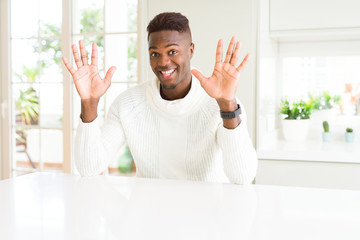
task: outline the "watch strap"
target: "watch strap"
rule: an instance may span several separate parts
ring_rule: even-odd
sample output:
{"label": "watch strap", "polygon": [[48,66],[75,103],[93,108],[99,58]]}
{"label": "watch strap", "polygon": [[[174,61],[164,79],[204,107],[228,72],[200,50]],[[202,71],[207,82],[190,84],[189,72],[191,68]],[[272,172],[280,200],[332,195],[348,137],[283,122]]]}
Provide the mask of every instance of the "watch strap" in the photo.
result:
{"label": "watch strap", "polygon": [[226,119],[231,119],[235,118],[241,114],[241,108],[239,104],[237,104],[238,108],[235,111],[231,112],[222,112],[220,109],[220,112],[221,118]]}

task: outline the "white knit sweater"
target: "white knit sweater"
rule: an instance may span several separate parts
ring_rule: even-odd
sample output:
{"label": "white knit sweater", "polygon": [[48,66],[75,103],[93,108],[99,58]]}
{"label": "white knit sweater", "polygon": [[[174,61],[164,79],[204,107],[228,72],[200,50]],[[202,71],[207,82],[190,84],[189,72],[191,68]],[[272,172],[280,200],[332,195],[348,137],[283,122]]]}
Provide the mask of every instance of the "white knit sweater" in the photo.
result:
{"label": "white knit sweater", "polygon": [[148,81],[124,92],[119,95],[110,108],[108,117],[101,129],[98,125],[97,119],[90,123],[84,123],[80,120],[77,131],[75,143],[75,161],[77,169],[82,176],[90,176],[98,174],[106,169],[110,161],[126,141],[136,164],[136,176],[140,177],[180,179],[219,182],[229,182],[241,184],[251,183],[257,172],[257,157],[248,134],[245,109],[242,105],[241,123],[236,129],[227,129],[223,127],[223,123],[219,113],[219,107],[216,100],[207,95],[196,78],[192,76],[193,81],[189,93],[182,99],[171,101],[163,100],[160,95],[158,80]]}

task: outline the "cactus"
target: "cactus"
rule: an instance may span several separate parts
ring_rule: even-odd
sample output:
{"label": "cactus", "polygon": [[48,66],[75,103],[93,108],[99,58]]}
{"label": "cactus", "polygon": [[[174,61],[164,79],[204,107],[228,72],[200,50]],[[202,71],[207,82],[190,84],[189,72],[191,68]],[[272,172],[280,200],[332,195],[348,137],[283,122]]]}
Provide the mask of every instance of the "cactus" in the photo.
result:
{"label": "cactus", "polygon": [[329,132],[329,125],[327,121],[323,121],[323,126],[324,132]]}
{"label": "cactus", "polygon": [[346,128],[346,132],[350,133],[354,131],[353,130],[352,128]]}

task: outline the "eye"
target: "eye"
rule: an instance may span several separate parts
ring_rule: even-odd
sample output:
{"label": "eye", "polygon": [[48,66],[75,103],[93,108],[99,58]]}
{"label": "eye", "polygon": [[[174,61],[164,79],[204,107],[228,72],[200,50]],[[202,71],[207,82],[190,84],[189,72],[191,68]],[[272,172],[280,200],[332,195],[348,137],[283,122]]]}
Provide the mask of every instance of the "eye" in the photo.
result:
{"label": "eye", "polygon": [[177,51],[176,50],[172,50],[168,53],[171,55],[173,55],[177,53]]}
{"label": "eye", "polygon": [[150,57],[156,57],[160,55],[156,52],[152,52],[151,54],[150,52]]}

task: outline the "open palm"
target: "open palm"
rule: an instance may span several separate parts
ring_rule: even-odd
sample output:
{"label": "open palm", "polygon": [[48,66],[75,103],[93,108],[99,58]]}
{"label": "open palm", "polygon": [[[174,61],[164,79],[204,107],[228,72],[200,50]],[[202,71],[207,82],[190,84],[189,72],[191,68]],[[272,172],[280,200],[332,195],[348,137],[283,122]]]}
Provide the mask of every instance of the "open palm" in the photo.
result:
{"label": "open palm", "polygon": [[247,62],[249,58],[249,54],[247,54],[239,66],[237,68],[235,65],[237,61],[240,49],[240,43],[233,37],[229,45],[226,56],[224,61],[222,61],[223,56],[223,41],[220,39],[218,42],[216,54],[216,62],[215,67],[213,73],[209,78],[205,77],[197,70],[193,68],[192,72],[197,79],[199,79],[201,85],[207,93],[207,94],[216,99],[219,100],[231,101],[235,99],[235,96],[240,74]]}
{"label": "open palm", "polygon": [[76,88],[82,100],[89,99],[98,99],[105,94],[111,83],[111,79],[117,67],[111,67],[107,72],[104,79],[101,78],[98,71],[98,51],[96,43],[92,43],[92,52],[91,63],[89,66],[85,48],[84,44],[81,39],[79,42],[80,47],[81,59],[80,59],[78,51],[76,45],[72,45],[73,54],[77,67],[77,71],[72,67],[67,58],[63,57],[62,59],[65,65],[69,71],[72,75]]}

